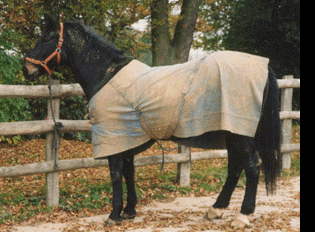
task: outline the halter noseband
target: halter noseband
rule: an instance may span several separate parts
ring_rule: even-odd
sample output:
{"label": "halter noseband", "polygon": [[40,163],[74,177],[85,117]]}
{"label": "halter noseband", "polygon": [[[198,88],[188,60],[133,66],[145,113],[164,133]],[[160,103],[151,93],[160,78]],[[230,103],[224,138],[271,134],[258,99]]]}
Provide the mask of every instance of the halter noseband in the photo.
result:
{"label": "halter noseband", "polygon": [[57,64],[59,64],[61,60],[61,49],[63,42],[63,34],[64,28],[63,23],[60,23],[60,36],[57,48],[46,60],[42,61],[40,61],[27,57],[26,60],[34,64],[40,65],[43,66],[49,75],[51,75],[51,71],[47,65],[47,63],[57,55]]}

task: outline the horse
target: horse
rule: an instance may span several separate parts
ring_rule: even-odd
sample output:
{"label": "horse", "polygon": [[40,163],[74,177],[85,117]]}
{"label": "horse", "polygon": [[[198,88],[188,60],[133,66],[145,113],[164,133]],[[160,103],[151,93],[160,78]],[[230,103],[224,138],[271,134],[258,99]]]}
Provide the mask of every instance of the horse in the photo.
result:
{"label": "horse", "polygon": [[[110,95],[116,91],[122,95],[126,94],[125,89],[114,88],[119,80],[123,85],[130,86],[135,80],[127,79],[135,73],[141,73],[142,77],[151,76],[138,83],[140,87],[145,82],[153,80],[152,87],[148,94],[153,90],[153,100],[156,96],[155,91],[165,91],[158,88],[159,82],[155,81],[154,76],[150,72],[170,70],[173,66],[155,69],[144,65],[133,57],[128,56],[91,28],[80,22],[70,21],[59,23],[49,16],[45,14],[45,28],[32,51],[28,55],[22,68],[24,75],[27,79],[33,80],[44,74],[51,74],[51,70],[58,65],[62,65],[71,69],[74,74],[76,81],[81,85],[89,102],[98,101],[110,108],[110,114],[118,107],[115,102],[125,98],[126,105],[120,107],[126,111],[132,111],[132,123],[140,125],[141,129],[131,132],[126,131],[126,136],[114,141],[109,137],[92,144],[98,155],[94,158],[101,159],[108,159],[113,190],[112,211],[105,223],[109,225],[118,225],[122,220],[135,219],[137,199],[135,187],[135,174],[134,157],[152,146],[158,139],[171,140],[187,146],[203,148],[226,148],[228,152],[228,176],[225,184],[214,205],[210,207],[205,216],[207,220],[222,219],[223,209],[228,207],[242,171],[245,170],[247,180],[245,194],[241,209],[233,222],[240,225],[250,225],[248,215],[253,214],[255,210],[257,191],[261,169],[263,170],[267,194],[275,194],[277,181],[281,167],[280,138],[279,93],[275,72],[268,65],[262,69],[266,76],[263,87],[263,95],[261,99],[257,125],[252,126],[251,122],[239,127],[248,127],[250,136],[223,129],[194,134],[194,131],[199,129],[192,124],[188,125],[194,136],[182,137],[174,135],[174,131],[179,129],[178,119],[184,114],[194,114],[200,111],[204,113],[211,109],[211,105],[205,109],[201,107],[185,111],[185,104],[195,105],[194,98],[179,100],[173,99],[167,102],[174,102],[176,110],[171,110],[170,123],[165,126],[166,132],[160,136],[159,129],[151,130],[164,114],[169,117],[168,109],[162,108],[162,113],[152,116],[154,121],[148,124],[141,109],[126,100],[129,96]],[[179,85],[189,86],[196,82],[195,75],[204,76],[196,67],[196,63],[188,63],[194,75],[185,78],[169,79],[167,84],[162,88],[174,87],[173,82],[181,81]],[[113,127],[119,124],[114,113],[112,120],[103,122],[104,128],[95,123],[96,131],[92,136],[98,137],[101,132],[106,134]],[[123,176],[127,185],[127,204],[123,209]],[[92,105],[90,109],[93,120],[99,120],[98,115],[106,107],[101,104],[100,111],[95,113]],[[145,132],[135,143],[126,140],[140,131]],[[234,60],[235,66],[240,66],[241,70],[249,70],[249,65]],[[248,105],[246,96],[233,101],[232,105],[238,103]],[[183,75],[183,70],[188,66],[178,65],[176,71],[178,76]],[[238,87],[233,90],[238,95],[245,91],[242,87]],[[237,72],[231,82],[242,82]],[[123,122],[131,118],[122,116],[119,120]],[[202,60],[202,65],[212,60],[206,58]],[[129,129],[130,124],[123,124],[120,130],[125,127]],[[211,89],[210,94],[214,91],[209,84],[202,84]],[[105,93],[106,99],[99,95],[101,92]],[[207,125],[212,126],[211,117]],[[233,88],[232,83],[221,83],[226,84]],[[101,148],[107,142],[106,150]],[[202,97],[201,91],[195,96]],[[114,135],[119,130],[114,127]],[[251,109],[245,107],[244,113]],[[251,89],[258,87],[251,84]],[[257,77],[259,81],[264,77]],[[137,86],[134,91],[137,95]],[[108,95],[106,91],[112,91]],[[110,149],[114,147],[119,150]],[[106,156],[101,154],[107,152]]]}

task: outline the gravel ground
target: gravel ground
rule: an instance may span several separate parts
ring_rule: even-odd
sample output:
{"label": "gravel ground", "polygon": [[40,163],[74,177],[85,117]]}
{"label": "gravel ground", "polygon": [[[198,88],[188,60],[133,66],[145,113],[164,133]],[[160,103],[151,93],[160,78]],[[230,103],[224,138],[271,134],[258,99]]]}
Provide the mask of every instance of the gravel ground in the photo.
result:
{"label": "gravel ground", "polygon": [[203,219],[205,213],[208,207],[215,202],[217,195],[205,197],[181,197],[171,201],[165,202],[155,201],[146,206],[142,207],[138,209],[138,217],[131,221],[125,221],[120,226],[108,227],[103,225],[104,220],[107,219],[108,215],[100,215],[95,217],[83,218],[74,220],[68,223],[47,223],[21,227],[13,227],[11,231],[26,232],[43,232],[82,231],[117,231],[140,232],[149,232],[208,231],[212,232],[219,231],[287,231],[300,231],[300,177],[288,178],[279,182],[277,196],[267,197],[264,186],[260,184],[257,199],[257,208],[254,215],[249,216],[250,222],[252,223],[251,227],[240,230],[231,227],[231,222],[240,209],[244,193],[244,189],[238,188],[234,193],[231,204],[224,212],[223,220],[218,220],[210,222]]}

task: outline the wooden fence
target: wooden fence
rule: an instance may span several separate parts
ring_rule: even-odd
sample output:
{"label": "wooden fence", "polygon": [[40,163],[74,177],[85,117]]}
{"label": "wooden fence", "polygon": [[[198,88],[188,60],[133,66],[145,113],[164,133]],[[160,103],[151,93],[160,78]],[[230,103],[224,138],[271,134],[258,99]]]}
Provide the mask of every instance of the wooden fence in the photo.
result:
{"label": "wooden fence", "polygon": [[[47,189],[46,202],[48,206],[58,206],[59,202],[59,171],[63,171],[86,168],[92,168],[108,166],[108,160],[96,160],[90,158],[67,160],[58,160],[58,153],[57,157],[53,157],[53,130],[54,124],[49,106],[48,108],[48,120],[42,121],[0,123],[0,136],[26,135],[29,134],[47,134],[46,143],[46,161],[37,163],[7,167],[0,167],[0,177],[15,177],[25,175],[41,174],[46,173],[46,183]],[[285,76],[283,80],[278,80],[279,86],[282,90],[281,107],[282,131],[283,143],[281,150],[284,155],[283,168],[289,169],[291,164],[291,152],[300,150],[300,144],[291,144],[292,122],[293,119],[300,119],[300,112],[296,112],[292,111],[293,88],[300,88],[300,79],[293,79],[293,76]],[[202,160],[214,158],[227,158],[227,150],[214,150],[202,152],[191,153],[190,148],[182,146],[178,155],[165,155],[165,163],[178,163],[178,181],[181,186],[188,186],[190,183],[190,169],[191,161]],[[88,120],[59,120],[60,101],[62,97],[77,96],[83,96],[84,92],[78,84],[62,85],[55,83],[52,88],[53,98],[53,106],[56,119],[63,124],[62,132],[91,132],[91,126]],[[0,85],[0,98],[49,98],[49,92],[47,86],[26,86]],[[135,167],[148,165],[161,164],[162,160],[161,154],[157,156],[141,157],[135,157]]]}

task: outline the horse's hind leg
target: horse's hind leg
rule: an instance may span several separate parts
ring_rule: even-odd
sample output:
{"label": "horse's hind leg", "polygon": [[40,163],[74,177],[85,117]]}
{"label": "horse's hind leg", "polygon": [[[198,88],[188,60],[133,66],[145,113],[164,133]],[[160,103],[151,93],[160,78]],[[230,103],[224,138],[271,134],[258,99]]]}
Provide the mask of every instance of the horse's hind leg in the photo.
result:
{"label": "horse's hind leg", "polygon": [[240,145],[242,147],[240,139],[237,135],[229,134],[226,140],[228,152],[228,177],[224,186],[216,202],[209,210],[206,215],[206,219],[210,220],[222,218],[223,212],[222,214],[222,209],[227,208],[230,203],[231,197],[235,189],[238,182],[240,176],[245,165],[245,155],[241,152]]}
{"label": "horse's hind leg", "polygon": [[246,190],[240,214],[237,215],[235,219],[232,223],[232,226],[237,227],[243,227],[248,226],[251,224],[250,223],[247,216],[254,213],[256,204],[256,199],[259,180],[259,179],[261,160],[258,153],[253,149],[251,154],[249,158],[248,158],[245,166],[246,180]]}
{"label": "horse's hind leg", "polygon": [[244,215],[249,215],[254,213],[255,209],[257,191],[258,187],[260,170],[261,160],[257,152],[254,151],[249,158],[245,167],[246,179],[246,191],[242,207],[240,212]]}
{"label": "horse's hind leg", "polygon": [[258,154],[254,149],[250,156],[247,160],[245,168],[246,178],[246,190],[244,200],[242,206],[241,211],[236,217],[232,223],[232,227],[243,228],[250,225],[250,223],[247,216],[255,212],[255,208],[257,191],[259,179],[260,167],[261,161],[259,156]]}
{"label": "horse's hind leg", "polygon": [[110,215],[108,220],[106,222],[107,224],[112,225],[118,224],[121,222],[122,218],[121,219],[121,214],[123,207],[123,190],[122,186],[123,170],[123,163],[122,154],[117,154],[119,155],[115,155],[108,157],[109,164],[110,170],[110,174],[112,182],[113,190],[113,202],[112,200],[113,209]]}
{"label": "horse's hind leg", "polygon": [[123,214],[122,213],[122,218],[125,219],[132,219],[136,217],[136,212],[135,208],[137,203],[137,196],[135,188],[135,172],[134,161],[134,157],[133,153],[128,153],[130,154],[126,154],[123,158],[123,175],[125,179],[127,186],[128,195],[127,196],[127,204]]}
{"label": "horse's hind leg", "polygon": [[245,167],[246,179],[246,191],[240,214],[238,215],[232,223],[232,226],[237,227],[242,227],[246,226],[250,224],[247,216],[255,212],[256,197],[259,178],[260,167],[261,161],[259,156],[255,148],[255,143],[253,138],[233,134],[227,135],[227,145],[229,157],[229,165],[228,178],[226,183],[215,204],[210,209],[207,215],[210,220],[210,215],[214,216],[220,212],[220,209],[225,208],[229,205],[232,194],[235,188],[241,173]]}

